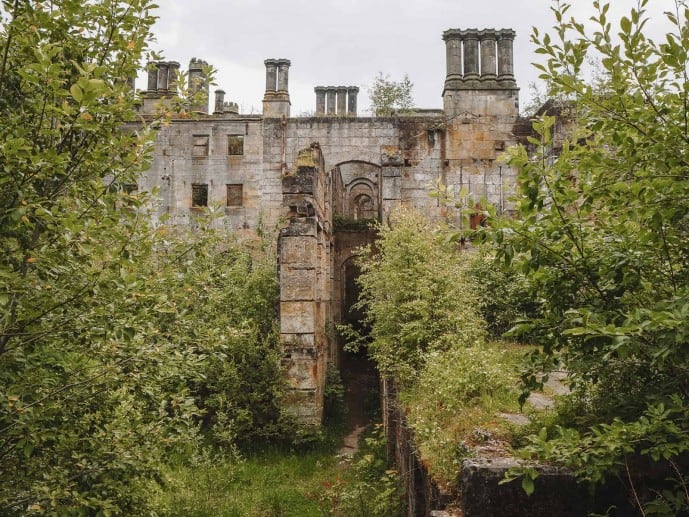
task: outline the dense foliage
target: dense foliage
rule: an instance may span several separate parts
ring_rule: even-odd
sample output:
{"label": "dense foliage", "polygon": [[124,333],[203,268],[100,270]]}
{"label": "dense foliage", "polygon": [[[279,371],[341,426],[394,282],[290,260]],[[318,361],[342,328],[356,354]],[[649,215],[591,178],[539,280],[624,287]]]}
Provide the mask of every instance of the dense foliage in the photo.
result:
{"label": "dense foliage", "polygon": [[362,253],[360,282],[361,290],[361,306],[365,308],[365,319],[370,328],[369,354],[376,362],[381,373],[392,378],[400,385],[414,381],[425,362],[428,353],[435,350],[446,350],[454,346],[469,346],[482,342],[485,335],[484,323],[476,311],[476,296],[471,283],[465,280],[466,263],[457,251],[455,244],[447,240],[447,235],[420,216],[400,210],[389,228],[381,226],[375,254],[369,260],[367,252]]}
{"label": "dense foliage", "polygon": [[195,443],[203,425],[217,441],[232,442],[239,432],[243,438],[276,433],[280,380],[275,340],[271,340],[276,292],[274,260],[244,251],[235,244],[203,230],[192,236],[151,226],[146,209],[147,195],[130,191],[145,164],[150,142],[143,122],[136,131],[122,128],[136,121],[135,97],[126,80],[136,75],[150,35],[153,5],[145,0],[83,2],[59,0],[40,3],[18,0],[2,2],[0,37],[0,459],[0,514],[146,514],[145,480],[155,480],[163,455],[179,442]]}
{"label": "dense foliage", "polygon": [[[529,453],[566,464],[582,479],[596,481],[617,472],[634,488],[634,472],[629,472],[629,459],[637,455],[668,462],[667,473],[686,484],[680,466],[689,450],[689,198],[688,154],[689,150],[689,91],[686,68],[689,61],[689,8],[677,1],[675,11],[662,15],[672,28],[660,43],[645,35],[651,22],[643,0],[613,27],[607,3],[594,2],[593,27],[567,17],[568,5],[558,3],[553,10],[557,21],[552,34],[535,31],[532,38],[547,61],[539,66],[555,97],[567,99],[565,107],[572,115],[568,132],[554,134],[555,120],[547,116],[533,124],[540,137],[531,139],[532,156],[522,147],[511,153],[510,164],[519,168],[518,220],[502,222],[493,234],[505,262],[526,275],[534,297],[542,301],[543,314],[522,327],[542,344],[525,379],[530,387],[536,385],[540,374],[560,361],[568,371],[579,403],[579,419],[532,438]],[[664,493],[652,505],[653,511],[673,512],[689,506],[689,498],[681,492],[680,503]],[[584,63],[592,56],[599,59],[606,81],[593,86],[586,78]],[[636,505],[644,506],[641,493]]]}
{"label": "dense foliage", "polygon": [[370,330],[368,353],[376,362],[378,369],[395,384],[409,427],[412,431],[423,461],[437,481],[451,481],[456,478],[463,459],[472,453],[471,448],[477,443],[473,433],[480,428],[483,437],[504,432],[494,414],[499,411],[517,410],[517,374],[514,347],[504,344],[487,342],[486,323],[479,313],[482,303],[478,286],[470,271],[482,268],[486,258],[475,253],[460,250],[452,238],[454,232],[450,229],[433,224],[418,214],[400,211],[391,220],[391,227],[380,227],[375,255],[361,254],[361,301]]}

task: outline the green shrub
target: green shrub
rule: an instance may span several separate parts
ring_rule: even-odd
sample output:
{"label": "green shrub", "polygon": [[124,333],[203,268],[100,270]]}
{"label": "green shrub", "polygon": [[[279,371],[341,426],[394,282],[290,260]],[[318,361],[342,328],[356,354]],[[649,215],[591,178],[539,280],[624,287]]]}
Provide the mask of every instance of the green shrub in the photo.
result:
{"label": "green shrub", "polygon": [[422,457],[436,479],[452,482],[458,474],[462,460],[471,454],[471,447],[490,437],[503,439],[508,426],[495,417],[496,411],[517,411],[518,392],[517,387],[518,378],[516,365],[522,352],[520,348],[502,343],[496,343],[489,346],[456,346],[444,351],[434,351],[427,354],[425,367],[420,374],[417,382],[402,395],[402,401],[407,409],[407,419]]}
{"label": "green shrub", "polygon": [[362,254],[360,283],[361,287],[360,307],[365,308],[366,318],[371,330],[369,352],[383,375],[391,376],[400,384],[413,383],[418,371],[422,370],[426,351],[443,350],[458,343],[467,346],[482,342],[485,336],[484,323],[476,311],[477,299],[472,286],[466,279],[466,257],[447,238],[447,232],[435,227],[418,215],[400,210],[395,216],[391,228],[382,226],[379,230],[380,237],[376,244],[376,253],[370,260],[367,253]]}

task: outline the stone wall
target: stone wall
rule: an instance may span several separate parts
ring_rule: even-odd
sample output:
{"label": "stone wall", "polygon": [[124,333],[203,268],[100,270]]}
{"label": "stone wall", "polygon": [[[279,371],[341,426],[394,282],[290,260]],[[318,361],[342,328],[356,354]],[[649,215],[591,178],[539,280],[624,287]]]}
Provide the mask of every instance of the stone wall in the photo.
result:
{"label": "stone wall", "polygon": [[[239,232],[278,232],[281,291],[281,333],[285,363],[300,417],[312,424],[320,418],[325,363],[337,359],[337,350],[325,335],[328,325],[342,321],[347,264],[357,247],[372,241],[374,233],[358,230],[337,237],[332,218],[386,220],[399,205],[418,210],[430,218],[462,225],[461,208],[483,206],[488,201],[507,214],[513,209],[510,200],[516,181],[516,172],[499,163],[500,154],[523,137],[526,125],[518,119],[518,91],[512,71],[512,30],[451,29],[442,35],[446,45],[447,69],[443,92],[444,110],[417,110],[400,116],[365,118],[356,116],[358,87],[316,87],[316,117],[290,118],[289,73],[291,62],[285,58],[265,60],[266,78],[262,115],[239,114],[235,103],[225,101],[225,90],[216,90],[215,103],[195,101],[183,117],[173,118],[157,130],[152,164],[139,181],[138,189],[159,192],[153,217],[169,216],[168,224],[195,227],[199,215],[207,209],[214,212],[213,226]],[[145,119],[170,103],[177,86],[179,64],[173,61],[151,63],[140,112]],[[208,93],[203,60],[193,59],[189,65],[190,89]],[[459,195],[460,209],[428,195],[441,183],[449,186]]]}

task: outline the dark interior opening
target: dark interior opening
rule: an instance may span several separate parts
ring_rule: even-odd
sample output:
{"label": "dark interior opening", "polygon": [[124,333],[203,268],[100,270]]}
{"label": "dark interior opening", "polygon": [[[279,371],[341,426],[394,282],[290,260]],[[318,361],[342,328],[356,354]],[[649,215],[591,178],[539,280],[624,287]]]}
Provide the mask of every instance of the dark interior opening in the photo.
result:
{"label": "dark interior opening", "polygon": [[[349,429],[355,429],[369,424],[380,419],[380,389],[379,376],[373,360],[369,358],[367,346],[362,346],[356,351],[351,351],[343,348],[341,352],[340,372],[345,389],[345,402],[348,416],[347,421]],[[364,319],[366,310],[356,306],[360,292],[360,288],[357,282],[361,270],[352,259],[345,264],[344,272],[343,323],[351,325],[359,334],[368,337],[370,330]]]}

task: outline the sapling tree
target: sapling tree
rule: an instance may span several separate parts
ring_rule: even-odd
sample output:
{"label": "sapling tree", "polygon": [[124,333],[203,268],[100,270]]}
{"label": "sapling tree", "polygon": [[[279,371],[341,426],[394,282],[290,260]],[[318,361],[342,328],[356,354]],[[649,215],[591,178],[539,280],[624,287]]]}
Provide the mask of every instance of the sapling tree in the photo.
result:
{"label": "sapling tree", "polygon": [[411,111],[414,107],[413,92],[413,84],[406,74],[401,81],[394,81],[389,76],[379,72],[374,81],[374,83],[369,92],[371,103],[371,111],[376,116],[389,116],[395,113],[403,113]]}

